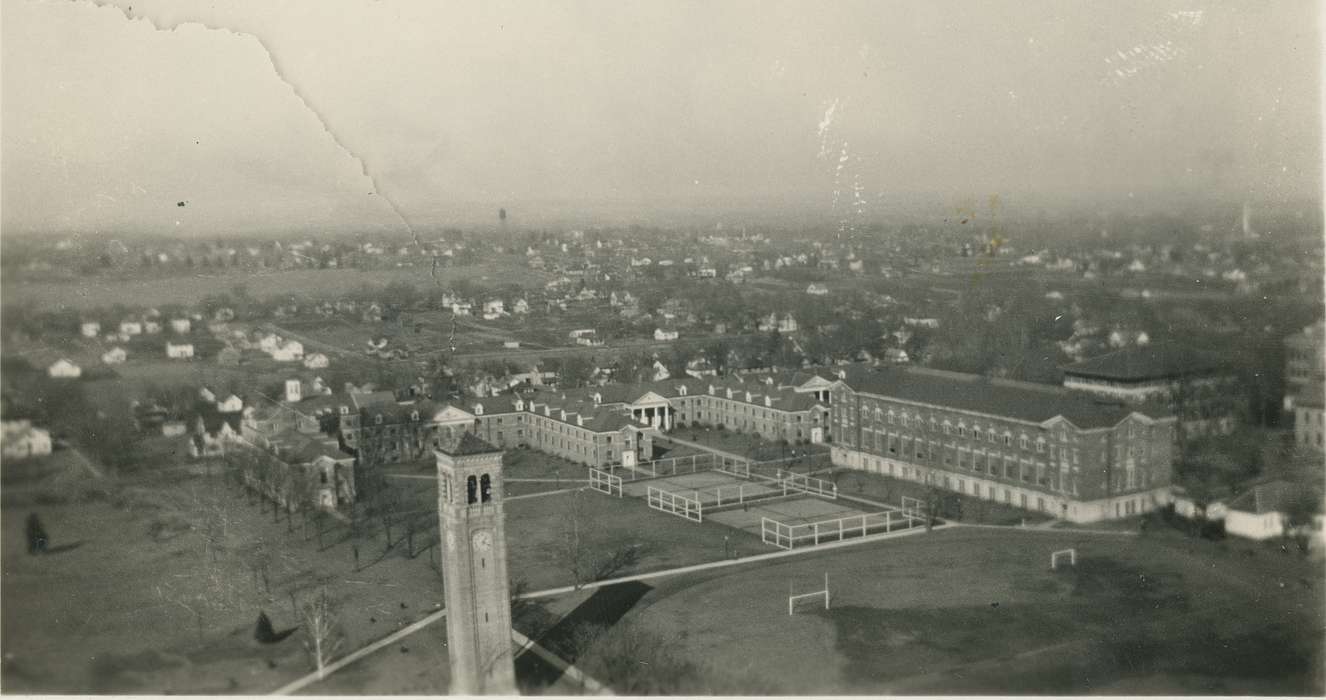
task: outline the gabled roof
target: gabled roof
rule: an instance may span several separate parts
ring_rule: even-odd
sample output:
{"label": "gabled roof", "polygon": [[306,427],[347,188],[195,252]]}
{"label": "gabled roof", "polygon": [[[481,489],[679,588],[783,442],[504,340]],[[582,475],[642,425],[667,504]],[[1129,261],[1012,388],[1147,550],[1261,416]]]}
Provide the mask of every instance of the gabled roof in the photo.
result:
{"label": "gabled roof", "polygon": [[1103,400],[1056,386],[987,378],[983,376],[912,367],[884,367],[870,371],[850,370],[844,383],[856,391],[943,408],[968,411],[1040,424],[1060,416],[1080,428],[1112,427],[1135,412],[1151,418],[1164,417],[1160,411]]}
{"label": "gabled roof", "polygon": [[1263,514],[1276,512],[1283,513],[1288,510],[1292,501],[1303,493],[1304,489],[1301,485],[1283,480],[1273,480],[1256,485],[1228,503],[1229,509],[1250,513]]}
{"label": "gabled roof", "polygon": [[501,449],[496,447],[469,431],[463,431],[454,445],[443,447],[441,451],[452,456],[463,456],[496,453],[502,453]]}
{"label": "gabled roof", "polygon": [[1148,345],[1124,348],[1062,367],[1062,371],[1069,375],[1123,381],[1144,381],[1214,373],[1222,369],[1222,363],[1208,354],[1186,347],[1170,343],[1157,343]]}

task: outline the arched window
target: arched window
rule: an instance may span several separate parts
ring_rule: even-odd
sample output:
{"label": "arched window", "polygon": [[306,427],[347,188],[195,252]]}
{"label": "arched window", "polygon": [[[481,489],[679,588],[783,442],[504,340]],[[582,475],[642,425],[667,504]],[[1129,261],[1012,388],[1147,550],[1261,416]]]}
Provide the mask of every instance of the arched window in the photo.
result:
{"label": "arched window", "polygon": [[480,483],[481,501],[485,503],[491,501],[491,483],[489,475],[485,474],[481,476]]}
{"label": "arched window", "polygon": [[467,478],[467,504],[472,504],[476,502],[478,498],[478,486],[476,477],[472,475]]}

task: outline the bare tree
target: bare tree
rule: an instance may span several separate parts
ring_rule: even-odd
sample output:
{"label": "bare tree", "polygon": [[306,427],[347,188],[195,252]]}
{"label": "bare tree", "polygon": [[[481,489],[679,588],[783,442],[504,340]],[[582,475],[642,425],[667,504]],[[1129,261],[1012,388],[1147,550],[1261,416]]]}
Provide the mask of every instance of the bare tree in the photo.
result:
{"label": "bare tree", "polygon": [[340,628],[335,607],[325,588],[320,589],[317,596],[311,601],[305,603],[302,609],[303,627],[306,648],[318,674],[319,679],[324,678],[324,669],[340,648],[344,641]]}

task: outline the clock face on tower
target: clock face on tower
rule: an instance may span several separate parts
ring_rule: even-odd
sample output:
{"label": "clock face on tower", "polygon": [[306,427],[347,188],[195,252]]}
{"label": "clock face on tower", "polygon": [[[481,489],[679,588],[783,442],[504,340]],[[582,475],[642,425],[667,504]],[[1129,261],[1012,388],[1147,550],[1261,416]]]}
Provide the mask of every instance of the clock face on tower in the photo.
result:
{"label": "clock face on tower", "polygon": [[492,536],[491,532],[484,530],[474,534],[473,541],[475,549],[481,552],[486,552],[491,550],[492,544]]}

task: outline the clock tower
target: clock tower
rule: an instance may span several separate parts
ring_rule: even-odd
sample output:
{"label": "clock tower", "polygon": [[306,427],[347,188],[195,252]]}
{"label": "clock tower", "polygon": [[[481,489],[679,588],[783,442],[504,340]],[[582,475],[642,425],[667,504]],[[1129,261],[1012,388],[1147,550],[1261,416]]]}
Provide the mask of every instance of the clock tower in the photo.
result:
{"label": "clock tower", "polygon": [[451,694],[516,694],[513,659],[502,482],[502,451],[466,430],[452,446],[435,451],[437,462],[439,527],[442,539],[442,562],[445,591],[447,641],[451,672]]}

